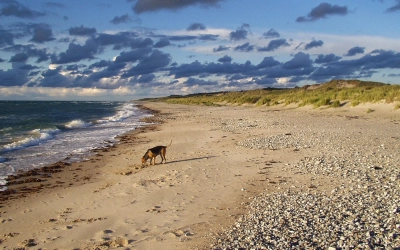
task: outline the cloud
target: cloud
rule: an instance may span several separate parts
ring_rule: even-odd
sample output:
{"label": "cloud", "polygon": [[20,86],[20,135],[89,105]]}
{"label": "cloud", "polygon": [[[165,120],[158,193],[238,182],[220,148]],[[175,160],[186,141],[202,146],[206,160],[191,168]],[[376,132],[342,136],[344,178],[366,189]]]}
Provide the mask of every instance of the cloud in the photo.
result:
{"label": "cloud", "polygon": [[217,41],[218,37],[219,37],[219,35],[207,34],[203,34],[198,36],[198,40],[207,41]]}
{"label": "cloud", "polygon": [[14,37],[13,33],[9,30],[4,29],[0,27],[0,47],[4,47],[6,46],[13,45],[14,43]]}
{"label": "cloud", "polygon": [[233,49],[236,51],[247,52],[253,51],[255,48],[255,46],[254,45],[250,45],[249,43],[244,43],[246,44],[239,45]]}
{"label": "cloud", "polygon": [[3,49],[4,51],[17,53],[22,54],[26,54],[29,58],[32,57],[36,57],[38,58],[36,62],[39,63],[48,60],[50,55],[48,54],[46,49],[36,49],[34,45],[30,44],[31,45],[16,45],[8,47]]}
{"label": "cloud", "polygon": [[52,2],[47,2],[46,1],[45,6],[52,8],[66,8],[66,6],[64,4]]}
{"label": "cloud", "polygon": [[9,61],[10,62],[26,62],[28,59],[29,58],[27,54],[25,53],[18,53],[14,55],[14,57],[13,55]]}
{"label": "cloud", "polygon": [[141,24],[142,22],[140,18],[134,18],[136,19],[131,18],[128,14],[124,14],[126,15],[116,16],[110,21],[113,24],[118,25],[116,24],[126,23],[135,22]]}
{"label": "cloud", "polygon": [[397,3],[393,6],[387,9],[386,12],[395,12],[400,10],[400,0],[396,0],[395,2]]}
{"label": "cloud", "polygon": [[43,43],[55,40],[52,30],[49,25],[45,24],[36,24],[38,25],[33,25],[33,36],[31,40],[30,41],[38,43]]}
{"label": "cloud", "polygon": [[185,30],[190,31],[206,30],[206,26],[204,24],[200,23],[192,23],[192,25],[191,23],[187,29]]}
{"label": "cloud", "polygon": [[6,6],[0,9],[0,16],[7,16],[5,17],[14,16],[20,18],[24,18],[31,19],[43,16],[45,16],[45,13],[32,10],[16,1],[11,0],[9,1],[4,1],[2,2],[7,4]]}
{"label": "cloud", "polygon": [[271,29],[268,31],[263,33],[263,38],[268,39],[275,38],[279,38],[280,36],[279,32],[273,29]]}
{"label": "cloud", "polygon": [[137,49],[126,52],[124,51],[119,54],[115,59],[115,62],[136,62],[142,59],[150,53],[152,52],[152,49],[150,48],[144,48],[142,49]]}
{"label": "cloud", "polygon": [[316,47],[320,47],[325,43],[321,40],[314,40],[309,43],[305,45],[305,50],[308,50]]}
{"label": "cloud", "polygon": [[271,40],[268,45],[269,46],[264,47],[261,47],[256,50],[260,51],[264,51],[268,52],[273,51],[281,47],[285,47],[290,45],[289,44],[286,39],[278,39],[274,40]]}
{"label": "cloud", "polygon": [[98,52],[99,46],[100,45],[96,43],[91,40],[87,40],[85,44],[83,45],[72,43],[70,43],[68,48],[65,52],[61,52],[58,56],[52,56],[52,63],[55,64],[64,64],[73,62],[77,62],[86,59],[94,59],[94,55]]}
{"label": "cloud", "polygon": [[247,24],[243,24],[242,26],[235,31],[233,31],[229,34],[230,40],[237,41],[245,39],[247,39],[247,36],[250,32],[250,26]]}
{"label": "cloud", "polygon": [[330,53],[332,54],[324,55],[322,54],[318,55],[318,56],[314,61],[314,62],[319,64],[328,63],[340,60],[342,58],[335,55],[336,54]]}
{"label": "cloud", "polygon": [[348,10],[347,6],[344,6],[332,5],[328,3],[324,2],[319,5],[311,10],[312,11],[306,15],[308,16],[302,16],[297,18],[295,22],[306,22],[315,21],[326,17],[332,15],[346,15],[348,14]]}
{"label": "cloud", "polygon": [[69,34],[75,36],[89,36],[93,35],[97,32],[95,28],[91,28],[85,27],[82,25],[79,27],[73,27],[69,29]]}
{"label": "cloud", "polygon": [[366,48],[357,46],[355,47],[354,47],[349,50],[348,51],[344,56],[353,56],[357,54],[363,54],[365,50],[365,49]]}
{"label": "cloud", "polygon": [[214,48],[213,51],[214,52],[218,52],[225,51],[230,49],[231,48],[223,45],[219,45],[218,48]]}
{"label": "cloud", "polygon": [[310,59],[310,55],[306,54],[302,52],[298,52],[298,53],[294,55],[294,56],[291,60],[286,62],[283,64],[283,68],[288,69],[307,68],[312,67],[312,60]]}
{"label": "cloud", "polygon": [[161,70],[165,67],[169,65],[171,61],[171,56],[168,54],[156,49],[149,55],[140,60],[137,65],[133,67],[122,75],[121,77],[124,78],[132,76],[136,76],[140,75],[153,73],[159,70]]}
{"label": "cloud", "polygon": [[183,83],[184,85],[189,86],[197,86],[195,85],[206,86],[204,85],[214,86],[218,85],[218,82],[214,81],[209,81],[201,79],[190,77],[184,82]]}
{"label": "cloud", "polygon": [[218,59],[218,62],[225,63],[229,63],[233,60],[232,57],[231,57],[227,55],[226,55],[223,57]]}
{"label": "cloud", "polygon": [[214,7],[218,6],[218,3],[224,1],[222,0],[162,0],[164,1],[156,0],[137,0],[133,7],[132,8],[135,13],[139,14],[145,12],[149,12],[163,10],[177,10],[186,7],[194,5],[199,5],[205,7]]}
{"label": "cloud", "polygon": [[168,40],[170,39],[164,38],[160,39],[155,45],[154,43],[154,48],[161,48],[171,45],[170,41]]}
{"label": "cloud", "polygon": [[28,82],[29,80],[28,75],[29,71],[21,69],[19,68],[24,65],[20,63],[12,63],[12,69],[8,69],[7,71],[1,70],[0,71],[0,86],[7,86],[5,87],[14,86],[22,86]]}

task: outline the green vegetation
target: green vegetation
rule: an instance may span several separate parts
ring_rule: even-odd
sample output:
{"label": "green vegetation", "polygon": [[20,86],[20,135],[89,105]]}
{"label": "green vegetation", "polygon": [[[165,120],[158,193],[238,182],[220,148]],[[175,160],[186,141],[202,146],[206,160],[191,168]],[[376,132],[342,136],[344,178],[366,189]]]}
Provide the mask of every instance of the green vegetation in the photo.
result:
{"label": "green vegetation", "polygon": [[[222,92],[202,94],[194,94],[183,96],[172,96],[156,99],[171,103],[189,104],[200,105],[215,105],[234,104],[238,105],[247,104],[259,106],[270,106],[280,104],[287,105],[294,104],[300,107],[302,106],[311,105],[315,107],[320,107],[325,106],[335,108],[350,102],[353,107],[366,102],[374,103],[382,101],[389,103],[400,101],[400,85],[391,85],[375,82],[370,82],[355,80],[333,80],[323,84],[310,85],[289,89],[268,88],[255,90],[232,92]],[[400,109],[400,104],[395,107]]]}

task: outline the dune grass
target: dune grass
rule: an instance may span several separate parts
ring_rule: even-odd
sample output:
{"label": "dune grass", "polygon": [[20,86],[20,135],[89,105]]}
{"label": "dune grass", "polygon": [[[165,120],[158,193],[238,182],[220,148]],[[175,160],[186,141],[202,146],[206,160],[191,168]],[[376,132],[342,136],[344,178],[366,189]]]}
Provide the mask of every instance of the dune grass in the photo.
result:
{"label": "dune grass", "polygon": [[[193,94],[185,96],[172,96],[161,98],[164,102],[173,103],[203,105],[212,105],[235,104],[240,105],[247,104],[259,106],[270,106],[280,104],[288,105],[294,104],[300,107],[310,105],[317,107],[326,106],[336,108],[348,103],[354,106],[364,103],[374,103],[382,101],[389,103],[400,101],[400,85],[391,85],[375,82],[370,82],[355,80],[334,80],[323,84],[307,86],[288,89],[279,89],[273,88],[243,91],[233,92],[224,92],[201,94]],[[400,108],[400,104],[395,107]]]}

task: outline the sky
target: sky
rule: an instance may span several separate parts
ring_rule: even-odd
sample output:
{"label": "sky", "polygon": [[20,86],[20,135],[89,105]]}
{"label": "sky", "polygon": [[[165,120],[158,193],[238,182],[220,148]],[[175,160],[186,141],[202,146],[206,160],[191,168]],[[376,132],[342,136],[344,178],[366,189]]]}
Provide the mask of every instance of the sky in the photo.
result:
{"label": "sky", "polygon": [[310,0],[302,1],[292,0],[70,0],[0,0],[0,100],[67,100],[124,101],[150,97],[224,91],[237,91],[272,87],[285,88],[323,83],[335,79],[355,79],[393,84],[400,84],[400,0],[334,0],[330,1]]}

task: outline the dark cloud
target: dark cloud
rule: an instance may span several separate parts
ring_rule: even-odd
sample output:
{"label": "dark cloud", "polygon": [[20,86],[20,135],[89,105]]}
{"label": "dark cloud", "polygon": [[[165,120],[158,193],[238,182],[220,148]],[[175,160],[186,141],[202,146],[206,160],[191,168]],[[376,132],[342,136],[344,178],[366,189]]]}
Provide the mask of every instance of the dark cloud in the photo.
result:
{"label": "dark cloud", "polygon": [[334,61],[325,65],[325,66],[316,68],[316,70],[309,76],[309,80],[324,81],[332,79],[345,78],[352,78],[369,77],[378,69],[382,69],[386,68],[391,69],[400,69],[400,54],[392,51],[380,50],[376,50],[358,59]]}
{"label": "dark cloud", "polygon": [[246,44],[239,45],[233,49],[236,51],[247,52],[253,51],[255,48],[255,46],[254,45],[250,45],[249,43],[244,43]]}
{"label": "dark cloud", "polygon": [[64,64],[73,62],[77,62],[86,59],[94,59],[95,54],[97,54],[99,49],[99,44],[90,39],[83,45],[72,43],[70,43],[68,49],[64,52],[61,53],[57,56],[52,56],[52,63],[57,64]]}
{"label": "dark cloud", "polygon": [[199,5],[205,7],[214,7],[218,6],[219,2],[221,2],[224,0],[162,0],[164,1],[156,0],[137,0],[133,7],[132,8],[134,12],[139,14],[139,13],[155,11],[162,10],[175,10],[193,5]]}
{"label": "dark cloud", "polygon": [[111,61],[101,60],[101,61],[91,64],[88,68],[90,69],[95,68],[100,68],[107,67],[112,63]]}
{"label": "dark cloud", "polygon": [[16,45],[8,47],[3,49],[4,51],[17,53],[22,54],[26,54],[27,57],[37,57],[37,61],[35,62],[39,63],[45,61],[46,61],[49,59],[50,55],[48,54],[46,49],[36,49],[34,45],[30,44],[28,45]]}
{"label": "dark cloud", "polygon": [[0,70],[0,86],[10,87],[11,86],[22,86],[29,82],[29,78],[28,77],[29,71],[19,68],[24,65],[20,63],[12,63],[12,69],[11,69],[6,70],[8,71]]}
{"label": "dark cloud", "polygon": [[46,1],[45,6],[52,8],[66,8],[66,6],[64,4],[52,2],[47,2]]}
{"label": "dark cloud", "polygon": [[97,32],[95,28],[91,28],[85,27],[82,25],[81,26],[75,27],[73,27],[69,29],[69,33],[70,35],[79,36],[89,36],[93,35]]}
{"label": "dark cloud", "polygon": [[204,35],[200,35],[198,36],[198,40],[207,41],[216,41],[218,39],[219,35],[205,34]]}
{"label": "dark cloud", "polygon": [[197,36],[182,35],[178,36],[179,35],[175,36],[168,36],[167,38],[172,41],[189,41],[194,40],[198,38]]}
{"label": "dark cloud", "polygon": [[24,70],[28,70],[28,71],[32,70],[39,69],[39,67],[28,64],[25,64],[21,66],[20,65],[19,69]]}
{"label": "dark cloud", "polygon": [[289,44],[286,39],[277,39],[275,40],[271,40],[268,45],[269,46],[263,47],[258,48],[258,51],[264,51],[268,52],[273,51],[281,47],[285,47],[290,45]]}
{"label": "dark cloud", "polygon": [[9,61],[10,62],[26,62],[28,59],[29,58],[27,54],[25,53],[18,53],[14,55],[14,57],[13,55]]}
{"label": "dark cloud", "polygon": [[233,31],[229,34],[230,40],[237,41],[245,39],[247,39],[247,35],[252,32],[250,32],[250,26],[247,24],[243,24],[242,26],[235,31]]}
{"label": "dark cloud", "polygon": [[347,6],[342,6],[334,5],[324,2],[319,5],[311,10],[312,11],[306,15],[308,16],[302,16],[297,18],[295,22],[306,22],[320,20],[318,19],[325,18],[331,15],[346,15],[348,14],[348,10]]}
{"label": "dark cloud", "polygon": [[150,47],[154,44],[151,38],[145,38],[139,37],[139,35],[134,32],[119,32],[121,33],[113,34],[109,34],[101,33],[99,34],[95,37],[90,38],[93,42],[98,44],[100,46],[107,46],[114,45],[113,49],[118,50],[125,48],[133,48],[131,49]]}
{"label": "dark cloud", "polygon": [[307,50],[318,47],[320,47],[325,43],[321,40],[314,40],[309,43],[305,45],[305,50]]}
{"label": "dark cloud", "polygon": [[366,70],[377,69],[391,68],[392,69],[399,69],[400,67],[400,53],[392,51],[382,50],[375,50],[370,53],[365,55],[359,59],[354,60],[349,62],[354,65],[362,66],[362,69]]}
{"label": "dark cloud", "polygon": [[310,59],[310,55],[306,54],[302,52],[298,52],[300,53],[295,54],[293,58],[289,61],[288,61],[283,64],[283,68],[288,69],[307,68],[312,67],[312,60]]}
{"label": "dark cloud", "polygon": [[101,71],[96,72],[90,75],[88,79],[88,80],[92,81],[97,82],[101,79],[106,78],[111,78],[119,75],[120,71],[126,67],[127,63],[123,62],[113,62],[115,63],[110,63],[108,67]]}
{"label": "dark cloud", "polygon": [[232,61],[232,57],[226,55],[223,57],[218,59],[218,62],[225,63],[230,63]]}
{"label": "dark cloud", "polygon": [[395,12],[400,11],[400,0],[396,0],[395,2],[397,3],[393,6],[387,9],[386,12]]}
{"label": "dark cloud", "polygon": [[206,26],[204,24],[200,23],[192,23],[192,25],[191,23],[187,29],[185,30],[190,31],[206,30]]}
{"label": "dark cloud", "polygon": [[230,49],[231,48],[223,45],[219,45],[219,47],[218,48],[214,48],[213,51],[214,52],[218,52],[225,51]]}
{"label": "dark cloud", "polygon": [[42,72],[41,77],[38,81],[37,85],[35,86],[42,87],[64,87],[68,88],[73,87],[72,84],[72,80],[69,78],[65,76],[60,73],[61,68],[58,68],[54,70],[49,70]]}
{"label": "dark cloud", "polygon": [[153,73],[157,71],[162,69],[170,64],[171,60],[171,56],[168,54],[156,49],[149,55],[140,60],[137,65],[133,67],[122,75],[121,77],[125,78],[127,77],[140,75]]}
{"label": "dark cloud", "polygon": [[257,65],[257,69],[260,69],[269,68],[281,65],[282,64],[278,61],[277,61],[272,57],[265,57],[262,62],[259,62],[261,63]]}
{"label": "dark cloud", "polygon": [[154,48],[161,48],[171,45],[170,41],[168,40],[170,39],[164,38],[160,39],[155,45],[154,43]]}
{"label": "dark cloud", "polygon": [[[3,1],[3,3],[6,3],[6,6],[0,9],[0,16],[8,16],[6,17],[13,16],[23,18],[31,19],[43,16],[45,16],[45,13],[32,10],[16,1],[11,0],[9,1]],[[2,3],[1,1],[0,4]]]}
{"label": "dark cloud", "polygon": [[157,77],[153,74],[144,74],[146,75],[141,75],[137,80],[137,82],[142,83],[149,83],[153,81],[155,81],[153,80]]}
{"label": "dark cloud", "polygon": [[0,47],[2,47],[9,46],[14,44],[14,36],[11,30],[2,29],[0,25]]}
{"label": "dark cloud", "polygon": [[335,55],[336,54],[330,53],[332,54],[324,55],[322,54],[318,55],[318,56],[314,61],[314,62],[319,64],[328,63],[340,60],[342,58]]}
{"label": "dark cloud", "polygon": [[152,52],[152,49],[150,48],[145,48],[141,49],[137,49],[126,52],[124,51],[119,54],[115,59],[115,62],[136,62],[143,59],[144,58],[150,53]]}
{"label": "dark cloud", "polygon": [[191,77],[187,79],[183,84],[187,86],[197,86],[195,85],[203,86],[207,85],[214,86],[218,84],[218,82],[214,81],[209,81],[192,77]]}
{"label": "dark cloud", "polygon": [[135,22],[141,24],[142,22],[140,18],[131,18],[128,14],[124,14],[126,15],[116,16],[110,21],[110,22],[115,25],[123,23]]}
{"label": "dark cloud", "polygon": [[354,47],[349,50],[348,51],[344,56],[353,56],[357,54],[363,54],[365,50],[365,49],[366,48],[357,46],[355,47]]}
{"label": "dark cloud", "polygon": [[279,38],[280,36],[279,32],[273,29],[271,29],[268,31],[263,33],[263,38],[268,39],[275,38]]}
{"label": "dark cloud", "polygon": [[260,85],[267,86],[272,86],[277,83],[277,80],[274,78],[266,77],[263,77],[259,78],[254,78],[254,82]]}
{"label": "dark cloud", "polygon": [[30,41],[37,43],[43,43],[55,40],[52,30],[48,24],[38,24],[32,26],[33,30],[33,36],[31,40]]}

